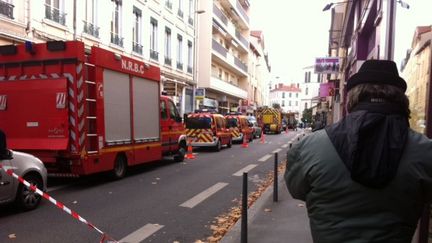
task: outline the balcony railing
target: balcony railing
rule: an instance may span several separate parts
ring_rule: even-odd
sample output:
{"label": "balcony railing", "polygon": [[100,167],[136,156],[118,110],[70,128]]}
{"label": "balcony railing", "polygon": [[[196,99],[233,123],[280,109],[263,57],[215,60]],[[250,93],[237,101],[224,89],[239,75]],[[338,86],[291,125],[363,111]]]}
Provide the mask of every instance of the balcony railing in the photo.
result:
{"label": "balcony railing", "polygon": [[238,67],[245,72],[247,72],[247,65],[242,62],[239,58],[235,57],[234,58],[234,64]]}
{"label": "balcony railing", "polygon": [[213,5],[213,12],[226,26],[228,23],[228,19],[220,9],[214,4]]}
{"label": "balcony railing", "polygon": [[194,22],[192,17],[190,15],[188,18],[188,23],[191,25],[193,25],[193,21]]}
{"label": "balcony railing", "polygon": [[141,44],[134,42],[132,42],[132,47],[134,52],[140,54],[144,53],[143,52],[143,46]]}
{"label": "balcony railing", "polygon": [[240,32],[239,33],[236,29],[235,35],[240,41],[242,43],[248,48],[249,47],[249,43],[246,39],[246,38],[241,35]]}
{"label": "balcony railing", "polygon": [[188,65],[187,68],[187,72],[191,74],[192,74],[192,70],[193,68],[192,67]]}
{"label": "balcony railing", "polygon": [[15,19],[13,17],[13,11],[14,5],[11,4],[3,1],[0,1],[0,14],[5,16],[11,19]]}
{"label": "balcony railing", "polygon": [[150,49],[150,58],[154,60],[158,60],[158,52],[154,50]]}
{"label": "balcony railing", "polygon": [[65,25],[66,19],[66,13],[62,13],[59,9],[55,8],[50,5],[45,5],[45,18],[49,19],[60,24]]}
{"label": "balcony railing", "polygon": [[99,27],[96,27],[94,24],[86,22],[85,20],[84,22],[84,30],[83,28],[84,33],[86,33],[95,37],[99,38]]}
{"label": "balcony railing", "polygon": [[227,57],[227,51],[228,53],[227,49],[226,49],[220,44],[215,40],[213,38],[212,43],[212,48],[217,52],[222,55],[222,56]]}
{"label": "balcony railing", "polygon": [[182,70],[183,70],[183,63],[179,62],[177,62],[177,69]]}
{"label": "balcony railing", "polygon": [[178,9],[178,13],[177,11],[179,17],[182,18],[183,18],[184,14],[182,10],[180,9]]}
{"label": "balcony railing", "polygon": [[172,4],[173,6],[172,2],[167,0],[165,3],[165,5],[168,9],[172,9]]}
{"label": "balcony railing", "polygon": [[123,47],[123,40],[124,38],[119,36],[119,34],[111,32],[111,43],[112,43],[118,46]]}
{"label": "balcony railing", "polygon": [[249,25],[249,17],[246,13],[242,6],[238,0],[236,0],[236,7],[237,9]]}
{"label": "balcony railing", "polygon": [[165,57],[164,63],[167,65],[171,66],[172,64],[172,59],[169,57]]}

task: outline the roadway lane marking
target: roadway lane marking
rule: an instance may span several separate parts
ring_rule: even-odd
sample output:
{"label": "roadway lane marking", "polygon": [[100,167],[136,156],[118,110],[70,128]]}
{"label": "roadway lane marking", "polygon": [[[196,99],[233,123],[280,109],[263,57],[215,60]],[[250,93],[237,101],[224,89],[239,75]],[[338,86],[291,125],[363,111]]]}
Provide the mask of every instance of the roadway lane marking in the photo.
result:
{"label": "roadway lane marking", "polygon": [[128,242],[132,243],[133,242],[140,242],[147,238],[165,226],[157,224],[146,224],[146,225],[132,233],[127,236],[119,241],[120,242],[128,243]]}
{"label": "roadway lane marking", "polygon": [[247,166],[237,172],[232,175],[234,176],[242,176],[244,172],[248,172],[257,166],[257,164],[251,164]]}
{"label": "roadway lane marking", "polygon": [[280,147],[285,148],[286,148],[290,145],[287,144],[285,144]]}
{"label": "roadway lane marking", "polygon": [[272,153],[279,153],[282,149],[279,148],[279,149],[274,150]]}
{"label": "roadway lane marking", "polygon": [[187,201],[179,205],[179,206],[184,207],[192,208],[194,207],[215,193],[223,188],[229,184],[220,182],[218,183],[217,183],[211,187],[200,193],[195,196]]}
{"label": "roadway lane marking", "polygon": [[272,158],[272,154],[268,154],[264,156],[259,159],[258,160],[258,161],[263,162],[264,162],[270,158],[271,156]]}

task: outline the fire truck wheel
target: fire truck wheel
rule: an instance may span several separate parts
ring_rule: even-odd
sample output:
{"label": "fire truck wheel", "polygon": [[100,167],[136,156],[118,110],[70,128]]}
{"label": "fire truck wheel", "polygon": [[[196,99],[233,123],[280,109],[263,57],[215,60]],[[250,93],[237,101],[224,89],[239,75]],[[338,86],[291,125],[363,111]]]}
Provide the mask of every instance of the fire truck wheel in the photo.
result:
{"label": "fire truck wheel", "polygon": [[221,143],[220,138],[219,138],[217,143],[215,147],[215,151],[219,152],[220,151],[222,147]]}
{"label": "fire truck wheel", "polygon": [[232,138],[231,138],[228,143],[227,146],[229,148],[233,147],[232,146]]}
{"label": "fire truck wheel", "polygon": [[117,155],[116,159],[114,163],[114,167],[112,173],[113,180],[114,179],[119,179],[123,178],[126,174],[127,166],[127,159],[122,155]]}
{"label": "fire truck wheel", "polygon": [[[41,196],[35,192],[31,190],[22,184],[20,184],[18,188],[16,199],[16,203],[17,203],[19,207],[26,211],[34,209],[38,206],[41,200]],[[33,185],[42,190],[42,183],[43,185],[42,179],[37,175],[32,174],[24,176],[24,180],[28,181],[31,185]]]}
{"label": "fire truck wheel", "polygon": [[185,157],[186,151],[186,145],[187,144],[183,143],[179,145],[181,146],[180,147],[177,153],[174,157],[175,158],[173,158],[175,162],[183,162]]}

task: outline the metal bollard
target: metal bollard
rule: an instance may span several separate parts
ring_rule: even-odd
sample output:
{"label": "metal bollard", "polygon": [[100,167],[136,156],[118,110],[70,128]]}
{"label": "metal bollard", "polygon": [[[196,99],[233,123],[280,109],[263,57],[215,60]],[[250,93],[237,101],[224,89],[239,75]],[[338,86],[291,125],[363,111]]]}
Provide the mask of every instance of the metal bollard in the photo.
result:
{"label": "metal bollard", "polygon": [[273,197],[273,201],[276,202],[278,201],[278,153],[275,153],[274,162],[274,176]]}
{"label": "metal bollard", "polygon": [[241,220],[241,243],[247,243],[247,210],[248,204],[247,206],[248,197],[247,192],[248,194],[247,186],[247,182],[248,174],[249,173],[245,172],[243,174],[243,180],[242,197],[242,201]]}
{"label": "metal bollard", "polygon": [[292,142],[289,143],[289,148],[292,148]]}
{"label": "metal bollard", "polygon": [[300,141],[300,137],[298,135],[297,140]]}

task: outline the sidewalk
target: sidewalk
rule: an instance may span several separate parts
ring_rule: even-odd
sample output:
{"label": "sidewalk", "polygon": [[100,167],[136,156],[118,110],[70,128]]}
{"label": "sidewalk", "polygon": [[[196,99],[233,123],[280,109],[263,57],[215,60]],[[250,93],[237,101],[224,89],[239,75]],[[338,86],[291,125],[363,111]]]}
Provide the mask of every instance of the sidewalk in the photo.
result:
{"label": "sidewalk", "polygon": [[[304,205],[304,202],[292,198],[288,192],[283,177],[283,172],[278,175],[279,180],[278,193],[278,202],[273,202],[273,186],[270,186],[254,204],[248,210],[248,243],[259,243],[263,242],[270,243],[312,243],[312,240],[306,208],[298,205]],[[241,242],[241,220],[240,218],[230,231],[222,238],[221,243],[237,243]]]}

